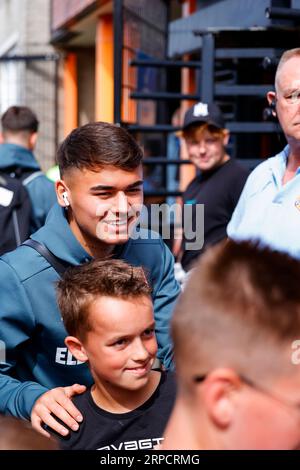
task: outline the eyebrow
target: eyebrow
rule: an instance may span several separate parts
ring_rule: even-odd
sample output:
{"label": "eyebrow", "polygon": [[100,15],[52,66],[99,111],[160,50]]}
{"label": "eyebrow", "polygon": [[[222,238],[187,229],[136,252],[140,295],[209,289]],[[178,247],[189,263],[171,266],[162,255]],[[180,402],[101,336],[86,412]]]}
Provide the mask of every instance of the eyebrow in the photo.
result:
{"label": "eyebrow", "polygon": [[283,92],[283,94],[289,94],[300,90],[300,87],[292,87],[285,89]]}
{"label": "eyebrow", "polygon": [[[121,334],[113,337],[108,340],[111,343],[116,342],[116,341],[132,337],[132,335],[131,334],[127,334],[121,335]],[[141,331],[143,332],[149,329],[155,329],[155,321],[153,322]]]}
{"label": "eyebrow", "polygon": [[[112,190],[117,189],[116,187],[107,185],[96,185],[98,186],[91,187],[90,190],[92,192],[104,190]],[[132,189],[139,186],[143,185],[143,180],[139,180],[127,186],[125,189]]]}

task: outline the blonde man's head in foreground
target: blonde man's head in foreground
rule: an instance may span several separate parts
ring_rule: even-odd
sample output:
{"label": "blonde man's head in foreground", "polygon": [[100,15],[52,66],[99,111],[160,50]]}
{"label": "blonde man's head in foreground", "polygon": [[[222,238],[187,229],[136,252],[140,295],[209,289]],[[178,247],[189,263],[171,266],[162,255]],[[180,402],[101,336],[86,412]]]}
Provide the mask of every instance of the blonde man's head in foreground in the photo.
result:
{"label": "blonde man's head in foreground", "polygon": [[300,449],[300,367],[292,363],[292,344],[300,335],[300,263],[289,256],[244,242],[240,243],[229,241],[211,249],[202,257],[177,305],[172,326],[179,387],[178,399],[165,433],[164,449]]}

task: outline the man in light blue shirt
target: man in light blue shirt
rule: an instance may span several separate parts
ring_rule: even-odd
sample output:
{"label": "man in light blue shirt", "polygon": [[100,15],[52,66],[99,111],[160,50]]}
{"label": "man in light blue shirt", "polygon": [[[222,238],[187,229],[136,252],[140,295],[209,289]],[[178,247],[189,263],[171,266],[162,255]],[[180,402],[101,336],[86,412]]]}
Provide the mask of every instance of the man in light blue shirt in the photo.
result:
{"label": "man in light blue shirt", "polygon": [[279,121],[288,143],[286,147],[277,155],[267,160],[260,165],[250,174],[227,229],[228,236],[234,240],[256,239],[276,249],[288,252],[295,257],[300,258],[300,47],[285,52],[280,59],[276,73],[275,82],[275,92],[271,91],[267,94],[268,101]]}

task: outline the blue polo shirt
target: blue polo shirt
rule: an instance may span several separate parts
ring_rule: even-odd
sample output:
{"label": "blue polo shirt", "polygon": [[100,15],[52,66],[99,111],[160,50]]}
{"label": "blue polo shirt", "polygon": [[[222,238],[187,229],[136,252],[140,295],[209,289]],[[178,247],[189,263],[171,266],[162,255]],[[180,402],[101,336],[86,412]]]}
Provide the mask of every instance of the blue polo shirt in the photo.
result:
{"label": "blue polo shirt", "polygon": [[295,257],[300,258],[300,168],[299,166],[293,179],[283,185],[282,181],[286,168],[289,151],[289,146],[285,146],[282,152],[259,165],[249,176],[238,203],[227,227],[227,235],[234,240],[258,240],[274,249],[287,252]]}

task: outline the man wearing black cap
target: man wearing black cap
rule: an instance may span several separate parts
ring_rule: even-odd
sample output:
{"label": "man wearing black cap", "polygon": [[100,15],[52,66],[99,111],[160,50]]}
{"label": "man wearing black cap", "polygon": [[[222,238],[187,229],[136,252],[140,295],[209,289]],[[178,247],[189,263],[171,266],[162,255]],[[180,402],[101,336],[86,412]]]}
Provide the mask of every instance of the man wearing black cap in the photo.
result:
{"label": "man wearing black cap", "polygon": [[209,104],[200,102],[189,108],[185,114],[182,135],[185,141],[189,158],[200,171],[188,186],[183,195],[183,205],[193,205],[191,225],[189,232],[195,232],[198,226],[196,222],[196,204],[204,204],[204,246],[200,249],[187,249],[187,243],[192,246],[192,240],[186,238],[187,232],[184,226],[181,253],[181,263],[185,271],[189,270],[198,256],[204,251],[207,246],[212,245],[226,238],[226,227],[231,217],[249,173],[245,168],[240,165],[226,153],[226,146],[229,140],[229,132],[225,127],[224,119],[220,109],[216,104]]}

